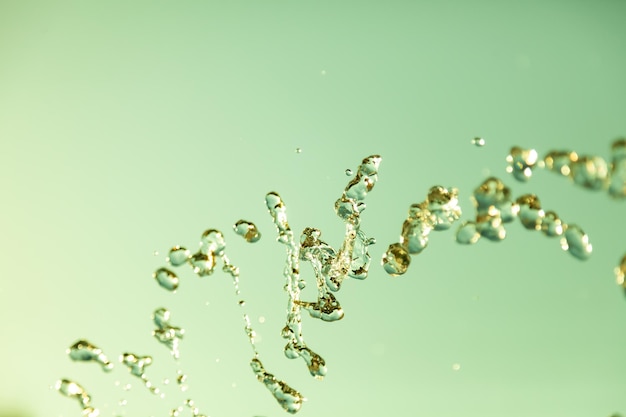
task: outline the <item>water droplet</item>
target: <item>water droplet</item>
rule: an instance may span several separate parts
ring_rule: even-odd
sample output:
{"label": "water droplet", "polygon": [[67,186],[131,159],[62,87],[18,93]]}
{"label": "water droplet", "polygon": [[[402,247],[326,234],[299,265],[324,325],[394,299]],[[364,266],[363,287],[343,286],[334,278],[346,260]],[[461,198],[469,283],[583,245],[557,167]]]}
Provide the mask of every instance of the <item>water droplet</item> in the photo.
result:
{"label": "water droplet", "polygon": [[117,403],[121,406],[126,406],[127,404],[127,400],[123,399],[122,399]]}
{"label": "water droplet", "polygon": [[261,235],[254,223],[244,220],[238,220],[233,227],[235,233],[243,237],[247,242],[252,243],[257,242],[261,237]]}
{"label": "water droplet", "polygon": [[563,234],[564,229],[562,221],[554,211],[546,211],[545,215],[541,224],[541,229],[543,233],[547,236],[551,237],[560,236]]}
{"label": "water droplet", "polygon": [[485,144],[486,143],[484,138],[478,137],[474,137],[471,142],[474,145],[478,147],[483,147]]}
{"label": "water droplet", "polygon": [[222,233],[218,230],[214,229],[208,229],[202,234],[201,239],[201,251],[202,253],[210,255],[215,258],[223,256],[224,252],[226,246],[224,237]]}
{"label": "water droplet", "polygon": [[452,365],[452,369],[455,371],[459,371],[461,369],[461,365],[458,363],[456,363]]}
{"label": "water droplet", "polygon": [[519,212],[518,216],[523,226],[528,229],[533,230],[542,230],[542,224],[545,214],[541,207],[540,201],[536,195],[532,194],[526,194],[517,198],[516,202],[519,206]]}
{"label": "water droplet", "polygon": [[166,308],[159,308],[154,311],[152,318],[154,323],[158,327],[152,333],[157,340],[168,348],[175,359],[179,359],[180,356],[179,347],[180,342],[183,337],[185,331],[181,328],[173,326],[169,322],[171,314]]}
{"label": "water droplet", "polygon": [[238,302],[239,306],[243,306],[241,307],[245,306],[245,300],[241,300]]}
{"label": "water droplet", "polygon": [[606,188],[609,184],[609,167],[607,163],[603,158],[596,156],[582,156],[572,163],[570,175],[575,184],[591,190],[600,190]]}
{"label": "water droplet", "polygon": [[626,138],[620,138],[613,142],[611,149],[611,169],[609,187],[609,194],[615,198],[626,198]]}
{"label": "water droplet", "polygon": [[386,272],[393,276],[403,275],[408,269],[411,259],[411,258],[407,250],[399,243],[394,243],[389,246],[382,259],[382,264]]}
{"label": "water droplet", "polygon": [[204,253],[200,251],[191,256],[190,261],[189,261],[193,269],[193,272],[197,274],[200,277],[208,276],[213,274],[215,265],[215,257],[211,254]]}
{"label": "water droplet", "polygon": [[65,379],[56,381],[55,389],[61,394],[67,397],[76,399],[79,403],[82,409],[82,415],[88,417],[95,417],[99,416],[99,410],[92,407],[91,404],[91,398],[82,386],[75,382]]}
{"label": "water droplet", "polygon": [[259,316],[258,321],[258,322],[262,324],[265,323],[265,319],[266,320],[264,316]]}
{"label": "water droplet", "polygon": [[353,175],[353,171],[350,169],[346,169],[345,171],[345,175],[347,176],[351,176]]}
{"label": "water droplet", "polygon": [[295,153],[300,154],[302,151],[302,149],[298,147],[298,148],[295,149]]}
{"label": "water droplet", "polygon": [[575,152],[565,151],[550,151],[544,158],[544,163],[546,168],[553,172],[558,173],[564,176],[570,176],[571,172],[571,166],[578,157]]}
{"label": "water droplet", "polygon": [[532,170],[537,165],[538,155],[535,149],[522,149],[518,147],[512,147],[506,159],[508,164],[507,168],[507,172],[512,173],[515,179],[522,182],[526,182],[532,175]]}
{"label": "water droplet", "polygon": [[428,213],[428,223],[436,230],[447,230],[456,221],[460,218],[461,212],[458,199],[458,189],[454,188],[448,189],[441,186],[434,186],[429,190],[426,202],[426,209],[425,213]]}
{"label": "water droplet", "polygon": [[153,274],[153,278],[155,278],[161,287],[170,291],[175,291],[178,287],[179,283],[179,279],[175,273],[165,268],[158,268]]}
{"label": "water droplet", "polygon": [[457,231],[456,235],[456,239],[457,243],[470,245],[475,243],[479,240],[481,236],[476,227],[476,223],[471,221],[467,221],[462,223]]}
{"label": "water droplet", "polygon": [[300,393],[289,386],[284,382],[278,379],[272,374],[266,371],[261,362],[258,358],[253,358],[250,365],[258,380],[264,384],[285,411],[294,414],[300,410],[305,399]]}
{"label": "water droplet", "polygon": [[588,235],[581,229],[577,226],[571,224],[566,227],[562,238],[561,239],[561,247],[575,257],[582,260],[586,260],[591,256],[592,250],[592,246],[589,242]]}
{"label": "water droplet", "polygon": [[101,349],[85,340],[79,340],[72,345],[67,351],[71,359],[75,361],[93,361],[99,363],[104,371],[108,372],[113,369],[113,364],[104,354]]}
{"label": "water droplet", "polygon": [[622,258],[619,264],[615,269],[616,281],[618,285],[622,286],[622,287],[626,292],[626,253]]}
{"label": "water droplet", "polygon": [[173,266],[179,266],[187,263],[191,255],[190,251],[183,247],[179,246],[175,246],[169,251],[169,255],[166,261],[170,263]]}

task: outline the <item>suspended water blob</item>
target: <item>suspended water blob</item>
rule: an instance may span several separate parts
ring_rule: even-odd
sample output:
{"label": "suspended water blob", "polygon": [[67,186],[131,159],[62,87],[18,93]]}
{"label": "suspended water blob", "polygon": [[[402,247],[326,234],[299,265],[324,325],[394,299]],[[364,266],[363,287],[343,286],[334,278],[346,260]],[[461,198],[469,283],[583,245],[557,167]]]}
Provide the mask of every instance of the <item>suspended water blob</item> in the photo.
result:
{"label": "suspended water blob", "polygon": [[244,220],[239,220],[232,226],[236,234],[243,237],[246,241],[250,243],[254,243],[261,239],[261,235],[254,223]]}
{"label": "suspended water blob", "polygon": [[114,366],[112,362],[107,357],[100,348],[85,340],[79,340],[72,345],[66,352],[73,361],[93,361],[99,363],[104,371],[108,372],[112,370]]}

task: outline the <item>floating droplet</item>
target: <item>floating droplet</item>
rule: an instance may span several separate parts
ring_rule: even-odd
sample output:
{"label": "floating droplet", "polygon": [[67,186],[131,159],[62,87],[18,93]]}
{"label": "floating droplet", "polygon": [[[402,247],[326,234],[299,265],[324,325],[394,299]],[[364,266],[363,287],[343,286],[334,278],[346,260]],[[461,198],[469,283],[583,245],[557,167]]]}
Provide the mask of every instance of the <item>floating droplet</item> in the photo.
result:
{"label": "floating droplet", "polygon": [[456,239],[457,243],[470,245],[475,243],[479,240],[481,236],[476,227],[476,223],[471,221],[463,222],[457,231],[456,235]]}
{"label": "floating droplet", "polygon": [[178,287],[179,283],[179,279],[175,273],[165,268],[158,268],[153,274],[153,276],[161,287],[166,289],[170,291],[175,291]]}
{"label": "floating droplet", "polygon": [[204,253],[200,251],[191,256],[190,261],[189,261],[193,269],[193,272],[197,274],[200,277],[211,275],[214,271],[215,263],[215,259],[213,255],[209,253]]}
{"label": "floating droplet", "polygon": [[562,221],[554,211],[547,211],[542,221],[541,225],[541,229],[544,234],[549,237],[562,236],[564,229]]}
{"label": "floating droplet", "polygon": [[213,229],[208,229],[202,234],[201,239],[201,252],[210,255],[214,257],[220,257],[224,254],[225,246],[226,248],[225,240],[223,234],[219,230]]}
{"label": "floating droplet", "polygon": [[603,158],[596,156],[581,156],[574,161],[571,165],[571,171],[570,175],[575,184],[591,190],[600,190],[606,188],[609,184],[609,167],[607,163]]}
{"label": "floating droplet", "polygon": [[613,142],[611,149],[611,170],[609,188],[609,194],[615,198],[626,198],[626,138],[621,138]]}
{"label": "floating droplet", "polygon": [[182,339],[185,331],[181,328],[173,326],[169,322],[171,314],[166,308],[157,308],[153,314],[153,321],[157,328],[152,333],[155,338],[169,349],[173,357],[177,359],[180,357],[179,346],[180,342]]}
{"label": "floating droplet", "polygon": [[99,363],[104,371],[108,372],[113,369],[113,364],[104,354],[101,349],[85,340],[79,340],[72,345],[67,351],[68,354],[73,361],[93,361]]}
{"label": "floating droplet", "polygon": [[407,250],[399,243],[394,243],[389,246],[382,259],[382,264],[386,272],[393,276],[403,275],[408,269],[411,259],[411,258]]}
{"label": "floating droplet", "polygon": [[616,279],[617,284],[620,285],[626,292],[626,255],[624,255],[621,260],[619,264],[615,269]]}
{"label": "floating droplet", "polygon": [[347,176],[351,176],[353,175],[353,171],[350,169],[346,169],[345,171],[345,175]]}
{"label": "floating droplet", "polygon": [[235,233],[243,237],[247,242],[252,243],[257,242],[261,237],[261,235],[257,228],[255,224],[251,222],[243,220],[238,220],[233,227]]}
{"label": "floating droplet", "polygon": [[519,181],[526,182],[532,175],[532,169],[536,166],[538,159],[538,155],[535,149],[522,149],[518,147],[512,147],[509,154],[506,158],[508,164],[507,168],[507,172],[512,173],[515,179]]}
{"label": "floating droplet", "polygon": [[187,263],[191,255],[190,251],[183,247],[179,246],[175,246],[169,251],[169,255],[167,261],[173,266],[179,266]]}
{"label": "floating droplet", "polygon": [[452,365],[452,369],[455,371],[459,371],[461,369],[461,365],[457,363],[456,363]]}
{"label": "floating droplet", "polygon": [[273,374],[267,372],[258,358],[253,358],[250,365],[258,380],[264,384],[285,411],[294,414],[300,410],[305,399],[299,392],[290,387],[284,382],[275,378]]}
{"label": "floating droplet", "polygon": [[484,138],[478,137],[474,137],[471,142],[474,145],[478,147],[483,147],[485,144],[486,143]]}
{"label": "floating droplet", "polygon": [[130,353],[124,353],[122,356],[122,361],[129,369],[132,375],[140,377],[144,375],[145,371],[145,367],[149,366],[152,362],[152,358],[149,356],[140,356]]}
{"label": "floating droplet", "polygon": [[536,195],[532,194],[526,194],[517,198],[516,202],[519,206],[519,212],[518,216],[524,227],[531,230],[541,230],[543,221],[545,214],[541,207],[540,201]]}
{"label": "floating droplet", "polygon": [[302,151],[302,149],[298,147],[298,148],[295,149],[295,153],[300,154]]}
{"label": "floating droplet", "polygon": [[239,306],[243,306],[241,307],[245,306],[245,300],[241,300],[238,302]]}
{"label": "floating droplet", "polygon": [[82,409],[82,415],[86,417],[95,417],[99,416],[99,410],[92,407],[91,404],[91,397],[87,393],[82,386],[75,382],[65,379],[56,381],[55,389],[61,394],[69,398],[75,398],[79,403]]}
{"label": "floating droplet", "polygon": [[566,151],[550,151],[544,158],[544,163],[546,168],[551,171],[560,174],[564,176],[570,176],[571,172],[571,166],[574,161],[578,159],[578,155],[574,152]]}
{"label": "floating droplet", "polygon": [[447,230],[456,221],[461,217],[461,210],[458,199],[458,189],[454,188],[447,189],[441,186],[433,186],[429,191],[425,202],[428,215],[428,221],[435,230]]}
{"label": "floating droplet", "polygon": [[561,239],[561,247],[575,257],[582,260],[586,260],[591,256],[592,250],[592,246],[589,242],[588,235],[581,229],[577,226],[571,224],[566,227],[562,238]]}

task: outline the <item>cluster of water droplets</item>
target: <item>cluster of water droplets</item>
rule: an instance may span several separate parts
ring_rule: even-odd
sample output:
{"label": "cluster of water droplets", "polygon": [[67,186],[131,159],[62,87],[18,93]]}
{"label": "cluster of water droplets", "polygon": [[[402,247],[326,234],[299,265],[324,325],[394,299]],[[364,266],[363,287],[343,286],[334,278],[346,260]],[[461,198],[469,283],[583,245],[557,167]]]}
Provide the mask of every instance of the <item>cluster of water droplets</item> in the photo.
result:
{"label": "cluster of water droplets", "polygon": [[[356,171],[346,170],[346,175],[353,176],[334,206],[335,212],[345,225],[344,240],[338,250],[323,242],[320,229],[305,227],[297,243],[288,221],[285,203],[276,192],[266,194],[265,202],[278,233],[277,241],[286,246],[287,257],[283,274],[288,297],[286,322],[281,334],[287,341],[283,354],[290,359],[303,358],[312,377],[322,379],[328,371],[324,359],[308,347],[303,338],[301,310],[305,310],[310,316],[330,323],[342,319],[344,312],[334,293],[340,289],[345,278],[363,279],[367,277],[371,259],[368,249],[376,240],[367,237],[360,227],[362,213],[366,206],[364,200],[377,182],[380,156],[374,155],[364,159]],[[525,229],[540,231],[548,237],[560,237],[561,247],[579,259],[587,259],[593,251],[587,235],[576,225],[564,223],[554,211],[544,211],[537,196],[529,193],[513,199],[509,188],[497,178],[489,177],[473,192],[473,199],[476,210],[475,219],[461,224],[456,233],[456,242],[463,244],[473,244],[482,238],[499,242],[508,235],[504,225],[518,218]],[[507,159],[509,172],[519,181],[528,181],[537,165],[569,177],[577,184],[592,190],[605,189],[615,198],[626,197],[626,138],[613,143],[611,163],[607,163],[600,157],[581,157],[571,151],[551,151],[541,161],[535,150],[513,147]],[[391,275],[402,275],[408,270],[412,255],[420,254],[428,245],[430,231],[448,230],[461,216],[457,189],[434,186],[429,191],[426,199],[409,207],[408,215],[402,226],[400,241],[389,246],[382,259],[384,270]],[[212,275],[219,261],[222,265],[222,271],[232,278],[239,306],[244,307],[246,302],[239,298],[239,268],[233,265],[225,253],[226,243],[222,232],[209,228],[201,236],[199,249],[194,253],[182,246],[171,247],[166,261],[170,266],[157,268],[153,276],[159,286],[171,292],[178,290],[180,279],[171,269],[187,265],[200,277]],[[306,399],[298,392],[266,370],[260,359],[256,343],[256,335],[248,315],[243,313],[244,329],[253,351],[250,365],[255,376],[271,393],[283,409],[291,414],[299,411]],[[167,347],[176,361],[180,356],[179,345],[185,330],[170,323],[171,313],[162,307],[155,310],[152,317],[155,326],[152,335]],[[100,348],[85,340],[79,340],[66,351],[73,361],[97,362],[106,373],[114,367]],[[100,411],[92,407],[91,398],[80,384],[63,378],[54,386],[62,395],[77,399],[86,417],[97,417]],[[119,359],[151,392],[163,398],[164,394],[146,377],[146,368],[152,364],[152,357],[125,353]],[[300,274],[300,261],[310,262],[316,279],[317,299],[313,301],[301,301],[300,294],[307,284]],[[250,243],[256,242],[262,237],[254,223],[240,219],[233,226],[234,232]],[[187,406],[194,416],[203,417],[193,399],[186,399],[184,403],[170,411],[170,416],[178,417]],[[615,269],[617,282],[626,290],[626,254]],[[186,390],[186,375],[179,369],[176,379],[182,391]],[[471,143],[483,147],[485,140],[476,137]]]}
{"label": "cluster of water droplets", "polygon": [[439,231],[449,229],[455,221],[459,219],[462,213],[458,198],[458,189],[454,188],[449,189],[441,186],[432,186],[426,199],[419,203],[412,204],[409,208],[407,217],[403,224],[399,242],[391,244],[383,255],[382,264],[386,272],[394,277],[406,273],[411,261],[411,255],[420,254],[428,245],[430,231]]}
{"label": "cluster of water droplets", "polygon": [[596,155],[579,155],[575,151],[565,150],[553,150],[549,152],[540,160],[535,149],[523,149],[519,147],[512,147],[506,159],[508,163],[507,172],[511,173],[517,180],[526,181],[531,177],[534,168],[540,167],[569,178],[573,183],[590,190],[607,190],[610,195],[615,198],[626,198],[626,138],[619,138],[612,143],[610,161]]}
{"label": "cluster of water droplets", "polygon": [[539,198],[533,194],[525,194],[513,200],[510,189],[498,178],[490,177],[474,190],[473,199],[476,210],[475,220],[463,222],[457,231],[456,241],[461,244],[475,244],[481,237],[493,241],[503,241],[507,235],[505,224],[511,222],[517,217],[526,229],[540,231],[547,237],[561,237],[560,242],[562,248],[577,258],[583,260],[588,258],[592,252],[592,246],[587,235],[577,225],[564,223],[555,211],[543,211]]}

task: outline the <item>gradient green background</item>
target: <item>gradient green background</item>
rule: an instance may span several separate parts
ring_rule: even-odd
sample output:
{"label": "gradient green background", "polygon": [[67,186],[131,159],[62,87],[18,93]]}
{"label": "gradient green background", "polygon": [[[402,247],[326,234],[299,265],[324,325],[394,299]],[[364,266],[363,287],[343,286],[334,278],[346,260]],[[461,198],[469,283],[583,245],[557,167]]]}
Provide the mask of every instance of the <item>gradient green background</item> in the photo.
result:
{"label": "gradient green background", "polygon": [[[225,231],[230,260],[240,267],[243,298],[261,340],[258,347],[267,368],[309,398],[299,416],[598,417],[626,411],[626,304],[611,272],[626,249],[625,204],[600,193],[587,192],[548,172],[538,172],[529,184],[517,183],[505,173],[505,157],[510,146],[535,147],[541,155],[554,148],[608,156],[611,140],[626,134],[626,1],[156,1],[0,1],[0,179],[2,186],[0,305],[0,411],[35,416],[80,416],[80,407],[49,388],[59,377],[74,379],[87,389],[103,416],[165,416],[185,398],[194,398],[202,413],[215,417],[281,416],[285,414],[249,369],[250,352],[230,278],[221,273],[200,280],[183,269],[179,291],[171,295],[150,278],[175,243],[195,249],[201,232],[210,227]],[[266,191],[281,193],[293,228],[319,227],[327,243],[339,247],[344,227],[331,208],[347,183],[345,168],[355,169],[363,157],[376,153],[383,155],[379,182],[368,198],[362,228],[377,239],[369,279],[347,282],[337,295],[347,315],[338,323],[323,323],[304,316],[304,339],[328,361],[329,373],[324,382],[311,379],[302,360],[287,360],[282,353],[286,294],[282,291],[284,254],[264,205]],[[390,278],[379,265],[382,252],[397,239],[409,204],[423,200],[430,185],[458,186],[466,220],[474,215],[469,195],[488,173],[501,176],[516,195],[535,191],[545,206],[586,230],[594,246],[593,258],[582,263],[561,250],[557,242],[512,223],[504,243],[480,242],[471,248],[454,244],[452,231],[431,234],[431,243],[402,277]],[[96,364],[71,362],[64,350],[80,337],[92,341],[114,360],[124,351],[155,357],[147,375],[157,384],[180,368],[188,375],[189,391],[181,394],[171,382],[162,401],[152,395],[118,363],[111,375],[101,372]],[[186,329],[179,366],[151,336],[151,313],[161,305],[172,310],[172,323]],[[231,225],[241,217],[256,222],[264,238],[250,245],[232,232]],[[303,264],[302,273],[311,282],[303,298],[314,298],[311,267]],[[487,139],[482,149],[469,144],[475,135]]]}

